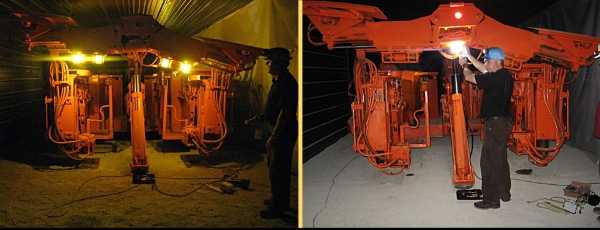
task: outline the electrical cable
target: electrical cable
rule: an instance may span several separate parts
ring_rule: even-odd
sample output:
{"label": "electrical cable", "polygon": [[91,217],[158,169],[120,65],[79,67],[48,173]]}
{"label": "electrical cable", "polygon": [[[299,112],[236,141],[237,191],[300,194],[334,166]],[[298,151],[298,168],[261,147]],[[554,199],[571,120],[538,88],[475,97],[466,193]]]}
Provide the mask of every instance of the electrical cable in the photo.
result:
{"label": "electrical cable", "polygon": [[78,192],[87,184],[92,181],[102,178],[116,178],[131,177],[131,175],[127,174],[127,175],[107,176],[97,176],[89,179],[85,181],[81,184],[80,185],[77,190]]}
{"label": "electrical cable", "polygon": [[[375,97],[365,98],[369,95],[366,89],[362,88],[363,84],[367,84],[372,79],[374,79],[377,73],[377,67],[372,61],[366,58],[362,59],[358,59],[354,66],[355,74],[355,83],[358,97],[362,97],[364,101],[362,104],[363,106],[362,113],[360,117],[360,123],[358,131],[358,136],[361,137],[366,147],[366,153],[362,152],[359,148],[359,152],[364,158],[365,156],[370,164],[380,170],[387,168],[393,165],[397,161],[388,161],[385,159],[383,163],[378,163],[379,157],[393,154],[389,152],[385,153],[376,153],[376,152],[371,145],[368,139],[367,123],[369,123],[370,115],[375,109]],[[385,175],[396,175],[399,173],[389,173],[382,171]],[[365,91],[361,93],[361,89]],[[368,104],[373,103],[373,106]]]}
{"label": "electrical cable", "polygon": [[[549,198],[543,197],[545,198],[536,199],[538,200],[527,201],[528,204],[536,202],[536,207],[540,208],[547,209],[554,212],[564,214],[573,214],[564,208],[563,208],[565,203],[567,202],[567,199],[563,197],[553,197]],[[561,205],[562,206],[557,206],[557,205],[550,203],[552,202],[557,203]],[[577,206],[581,205],[581,201],[577,201]],[[544,200],[543,202],[539,202],[537,201],[542,201],[540,200]]]}
{"label": "electrical cable", "polygon": [[175,197],[179,198],[188,196],[197,191],[205,187],[208,187],[208,184],[211,184],[209,183],[202,183],[202,186],[197,187],[190,191],[182,194],[178,194],[168,193],[161,190],[159,188],[157,184],[153,184],[151,188],[152,188],[153,191],[157,191],[159,194],[171,197]]}
{"label": "electrical cable", "polygon": [[200,183],[202,186],[197,187],[190,191],[182,194],[178,194],[170,193],[162,191],[156,183],[151,186],[153,187],[151,187],[153,191],[157,191],[159,194],[171,197],[178,197],[176,198],[186,197],[201,189],[206,187],[210,188],[210,185],[214,183],[227,181],[228,179],[237,178],[238,176],[239,171],[237,171],[236,174],[221,178],[212,178],[208,177],[202,178],[196,177],[191,178],[173,177],[155,177],[158,179],[164,179],[185,180],[215,180],[210,182],[204,183]]}
{"label": "electrical cable", "polygon": [[[561,187],[560,186],[564,187],[569,186],[565,184],[561,184],[553,183],[543,182],[528,180],[523,179],[519,178],[512,178],[511,176],[511,180],[525,182],[529,183],[546,185],[557,186]],[[482,180],[482,179],[477,173],[477,172],[473,166],[473,171],[476,177],[480,180]],[[472,159],[473,141],[473,136],[470,137],[472,137],[471,140],[472,145],[471,148],[470,159]],[[593,183],[588,183],[591,184],[600,184],[600,182],[591,182]]]}
{"label": "electrical cable", "polygon": [[[96,195],[86,197],[70,201],[64,204],[57,206],[54,207],[53,210],[59,209],[73,204],[76,203],[88,200],[96,199],[111,196],[122,194],[123,194],[134,189],[135,188],[139,187],[139,185],[134,185],[127,188],[127,189],[112,193]],[[52,218],[61,217],[65,215],[68,211],[68,210],[58,215],[53,215],[47,214],[47,217]]]}
{"label": "electrical cable", "polygon": [[317,222],[316,222],[318,217],[323,210],[327,208],[328,200],[331,192],[334,186],[336,181],[335,180],[339,174],[345,170],[348,165],[356,159],[359,157],[357,156],[355,156],[345,164],[336,174],[332,179],[332,182],[330,186],[325,200],[324,205],[317,213],[313,218],[312,223],[313,221],[313,228],[317,227]]}
{"label": "electrical cable", "polygon": [[32,169],[37,171],[44,172],[61,171],[69,171],[78,169],[78,167],[74,166],[70,167],[67,167],[59,169],[48,168],[32,167]]}
{"label": "electrical cable", "polygon": [[[215,180],[207,183],[202,183],[203,186],[198,187],[189,192],[182,194],[178,194],[168,193],[160,190],[157,184],[152,184],[152,190],[158,192],[163,195],[171,197],[185,197],[205,187],[208,187],[209,184],[219,182],[225,181],[229,179],[235,178],[238,176],[239,170],[233,172],[237,173],[226,177],[221,178],[215,177],[154,177],[160,179],[185,180]],[[139,185],[134,185],[124,190],[106,194],[95,195],[74,200],[68,202],[64,204],[53,207],[53,210],[60,209],[78,202],[111,196],[116,195],[123,194],[139,186]],[[132,175],[120,175],[112,176],[99,176],[93,177],[85,181],[78,187],[77,192],[80,192],[83,187],[87,184],[95,180],[103,178],[118,178],[129,177]],[[68,211],[66,211],[58,215],[47,215],[47,217],[53,218],[65,216]]]}
{"label": "electrical cable", "polygon": [[352,97],[356,97],[356,94],[352,93],[351,90],[352,86],[354,85],[354,81],[349,81],[348,83],[347,92],[347,96]]}
{"label": "electrical cable", "polygon": [[[52,120],[54,125],[49,126],[46,122],[47,131],[49,140],[57,144],[59,149],[68,157],[71,159],[79,161],[89,157],[94,154],[92,153],[90,145],[82,144],[80,139],[69,140],[63,135],[58,127],[52,130],[52,126],[57,126],[59,117],[68,101],[68,97],[71,95],[77,97],[76,92],[72,89],[70,84],[65,82],[69,81],[67,76],[69,72],[68,65],[64,62],[52,61],[49,66],[49,84],[56,92],[49,94],[53,99],[53,111],[54,119]],[[78,154],[84,146],[87,147],[87,154],[80,156]],[[48,115],[46,110],[46,119]],[[70,146],[68,150],[66,146]],[[53,137],[53,133],[56,137]]]}
{"label": "electrical cable", "polygon": [[224,178],[216,177],[155,177],[156,179],[179,180],[220,180]]}

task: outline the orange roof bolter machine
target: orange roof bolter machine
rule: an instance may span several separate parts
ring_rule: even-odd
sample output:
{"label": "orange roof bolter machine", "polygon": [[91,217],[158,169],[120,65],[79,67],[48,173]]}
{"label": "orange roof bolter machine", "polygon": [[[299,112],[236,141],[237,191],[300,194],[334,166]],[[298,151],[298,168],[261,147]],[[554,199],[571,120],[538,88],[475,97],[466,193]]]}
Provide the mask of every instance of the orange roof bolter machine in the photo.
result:
{"label": "orange roof bolter machine", "polygon": [[[554,159],[569,136],[569,92],[565,85],[567,71],[577,71],[580,67],[592,64],[600,58],[600,38],[539,28],[522,29],[505,25],[486,15],[471,3],[453,3],[440,5],[431,15],[405,21],[390,21],[377,7],[339,2],[317,1],[304,1],[303,12],[311,21],[306,35],[311,43],[325,45],[330,49],[353,49],[357,55],[354,65],[354,81],[356,96],[351,106],[352,111],[351,128],[354,141],[353,149],[368,160],[373,166],[381,169],[396,168],[404,169],[410,167],[410,150],[414,148],[426,148],[431,146],[431,137],[451,136],[453,171],[452,182],[457,187],[471,187],[474,183],[474,173],[471,166],[467,139],[470,132],[481,131],[482,122],[478,119],[481,96],[480,90],[469,84],[459,84],[449,71],[441,78],[436,78],[437,73],[432,73],[398,68],[403,64],[419,63],[419,58],[423,51],[439,51],[446,60],[446,68],[455,69],[452,63],[466,47],[482,50],[492,47],[502,47],[506,55],[503,66],[511,72],[515,83],[511,102],[513,109],[514,124],[508,143],[511,150],[520,155],[527,155],[530,162],[538,166],[546,166]],[[316,28],[322,35],[322,41],[315,42],[310,35]],[[445,94],[438,97],[437,81],[443,81]],[[442,114],[437,114],[438,102],[441,102]],[[539,146],[540,142],[553,143],[553,146]],[[382,59],[373,61],[374,56]]]}
{"label": "orange roof bolter machine", "polygon": [[46,60],[49,65],[48,81],[50,86],[45,97],[47,137],[68,157],[75,160],[82,160],[93,155],[96,140],[113,140],[115,132],[129,132],[131,136],[132,158],[130,165],[133,175],[133,183],[154,183],[153,174],[149,173],[149,164],[146,154],[146,131],[157,131],[163,140],[178,140],[191,147],[195,147],[206,156],[221,148],[228,132],[226,118],[226,105],[232,77],[253,67],[258,57],[263,54],[263,49],[224,41],[203,38],[193,39],[176,33],[161,26],[150,16],[134,16],[124,17],[117,23],[101,27],[87,28],[78,27],[72,18],[53,15],[38,15],[13,12],[27,32],[26,40],[29,50],[44,48],[48,53]]}

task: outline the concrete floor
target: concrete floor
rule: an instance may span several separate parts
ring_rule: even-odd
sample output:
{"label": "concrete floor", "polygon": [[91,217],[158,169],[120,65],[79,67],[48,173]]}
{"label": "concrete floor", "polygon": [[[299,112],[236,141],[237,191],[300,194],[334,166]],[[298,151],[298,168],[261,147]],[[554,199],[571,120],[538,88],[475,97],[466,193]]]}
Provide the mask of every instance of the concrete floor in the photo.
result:
{"label": "concrete floor", "polygon": [[[0,159],[0,227],[158,227],[296,227],[298,221],[277,219],[268,220],[260,218],[259,213],[264,207],[263,200],[270,197],[270,188],[266,163],[264,154],[250,151],[248,147],[225,148],[215,154],[216,161],[197,164],[187,167],[181,159],[181,155],[199,156],[196,150],[163,152],[157,147],[158,141],[149,141],[146,149],[150,166],[150,172],[156,174],[156,183],[162,192],[182,197],[173,197],[162,194],[150,185],[132,185],[129,166],[131,159],[131,148],[126,143],[123,150],[118,152],[98,153],[94,157],[101,159],[98,168],[84,169],[74,169],[54,166],[49,169],[38,169],[37,164],[12,160]],[[172,179],[174,178],[222,178],[225,168],[241,168],[239,178],[250,179],[250,190],[239,190],[231,195],[219,193],[203,185],[211,180],[195,179]],[[293,176],[291,205],[297,208],[297,177]]]}
{"label": "concrete floor", "polygon": [[[600,223],[589,204],[585,205],[581,214],[571,214],[567,215],[536,207],[535,203],[526,202],[546,197],[563,196],[563,187],[523,182],[513,179],[517,178],[548,183],[569,184],[574,180],[586,182],[600,182],[598,167],[592,154],[565,145],[557,157],[546,167],[536,167],[528,161],[526,156],[519,156],[509,151],[508,155],[512,181],[512,201],[501,204],[501,209],[489,210],[479,210],[473,207],[474,201],[456,200],[456,190],[451,182],[452,164],[449,138],[433,138],[431,148],[411,151],[412,165],[402,175],[389,176],[380,172],[352,150],[352,137],[347,135],[304,164],[303,169],[303,227],[310,227],[600,227]],[[480,144],[479,139],[475,136],[472,162],[475,170],[479,175]],[[514,171],[526,168],[534,169],[532,175],[518,175]],[[594,184],[591,190],[600,193],[600,185]],[[474,188],[481,188],[481,181],[477,179]],[[405,176],[412,172],[415,176]]]}

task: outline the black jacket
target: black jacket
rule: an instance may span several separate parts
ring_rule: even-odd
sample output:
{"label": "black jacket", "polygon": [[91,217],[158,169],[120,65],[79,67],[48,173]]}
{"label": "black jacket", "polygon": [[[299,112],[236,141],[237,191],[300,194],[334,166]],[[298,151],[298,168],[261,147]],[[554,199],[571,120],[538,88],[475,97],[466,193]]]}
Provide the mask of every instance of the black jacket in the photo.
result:
{"label": "black jacket", "polygon": [[292,132],[293,128],[297,126],[297,119],[296,117],[298,101],[298,84],[296,80],[288,71],[286,71],[280,75],[277,80],[273,79],[273,83],[271,87],[268,95],[266,107],[264,113],[264,119],[269,125],[274,127],[271,136],[273,138],[280,138],[285,134]]}

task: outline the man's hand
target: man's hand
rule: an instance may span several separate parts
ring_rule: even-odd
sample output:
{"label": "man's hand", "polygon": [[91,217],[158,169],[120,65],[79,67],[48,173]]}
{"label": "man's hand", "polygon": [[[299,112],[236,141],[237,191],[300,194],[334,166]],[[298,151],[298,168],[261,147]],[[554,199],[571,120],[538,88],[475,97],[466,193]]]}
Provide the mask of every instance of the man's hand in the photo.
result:
{"label": "man's hand", "polygon": [[459,54],[458,52],[459,57],[466,57],[470,55],[467,46],[463,46],[459,52]]}
{"label": "man's hand", "polygon": [[466,81],[475,84],[477,84],[474,73],[468,68],[463,68],[463,74],[464,76]]}
{"label": "man's hand", "polygon": [[482,73],[484,73],[488,72],[484,64],[479,61],[474,57],[467,51],[465,57],[471,62],[474,67]]}

